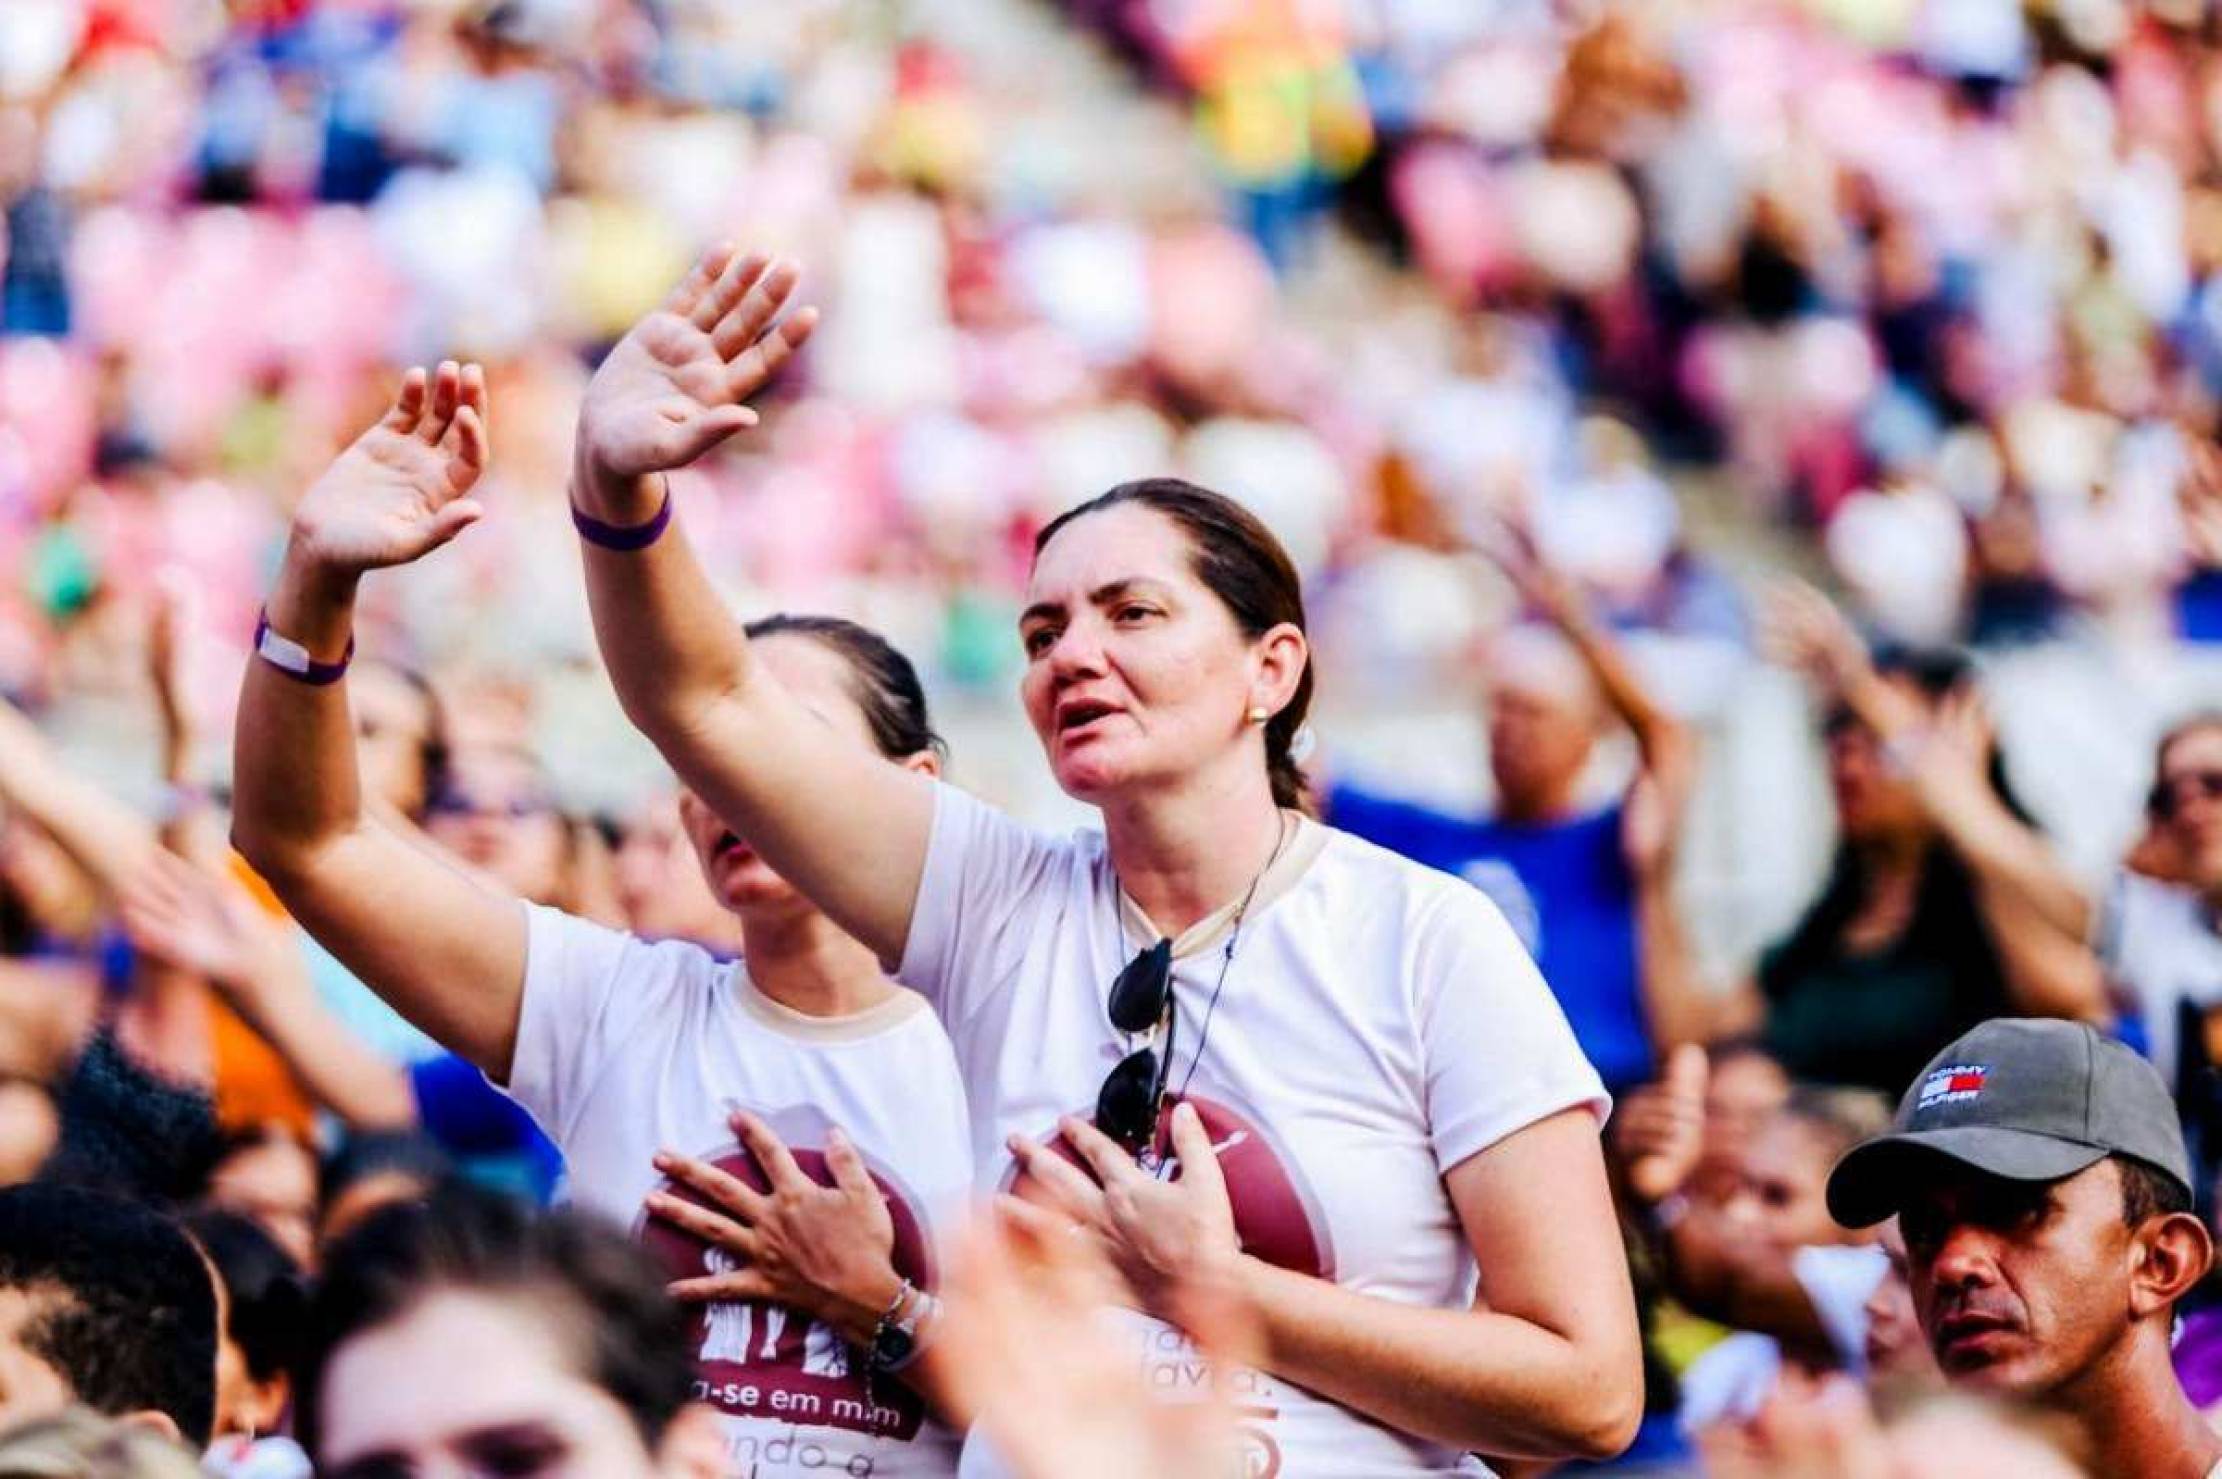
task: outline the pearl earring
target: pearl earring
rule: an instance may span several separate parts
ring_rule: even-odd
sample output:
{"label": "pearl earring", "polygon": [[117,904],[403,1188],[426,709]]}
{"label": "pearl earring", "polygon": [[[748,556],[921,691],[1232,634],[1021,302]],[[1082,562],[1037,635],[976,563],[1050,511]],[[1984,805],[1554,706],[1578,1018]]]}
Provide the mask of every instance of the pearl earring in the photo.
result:
{"label": "pearl earring", "polygon": [[1247,712],[1248,721],[1255,724],[1262,724],[1268,721],[1271,716],[1269,711],[1264,705],[1258,705],[1250,708]]}

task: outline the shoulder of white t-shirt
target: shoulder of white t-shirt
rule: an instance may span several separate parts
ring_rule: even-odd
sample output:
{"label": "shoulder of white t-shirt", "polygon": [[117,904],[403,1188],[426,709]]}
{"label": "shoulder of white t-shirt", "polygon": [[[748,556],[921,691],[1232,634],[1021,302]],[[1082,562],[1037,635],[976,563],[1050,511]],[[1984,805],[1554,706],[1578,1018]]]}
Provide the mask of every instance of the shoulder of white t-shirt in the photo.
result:
{"label": "shoulder of white t-shirt", "polygon": [[2196,890],[2125,869],[2116,874],[2117,908],[2130,932],[2164,928],[2177,933],[2217,937],[2202,897]]}

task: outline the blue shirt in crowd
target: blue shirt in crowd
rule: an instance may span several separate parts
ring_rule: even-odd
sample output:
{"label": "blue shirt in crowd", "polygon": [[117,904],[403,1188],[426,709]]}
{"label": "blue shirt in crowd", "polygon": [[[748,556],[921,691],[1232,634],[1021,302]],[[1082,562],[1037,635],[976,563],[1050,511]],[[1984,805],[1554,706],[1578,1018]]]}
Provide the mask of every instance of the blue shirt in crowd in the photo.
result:
{"label": "blue shirt in crowd", "polygon": [[1621,849],[1622,806],[1561,822],[1533,826],[1451,816],[1418,805],[1381,798],[1348,786],[1336,786],[1328,795],[1328,822],[1427,866],[1458,875],[1491,896],[1531,952],[1599,1074],[1615,1094],[1650,1079],[1655,1058],[1644,1016],[1637,949],[1635,882]]}

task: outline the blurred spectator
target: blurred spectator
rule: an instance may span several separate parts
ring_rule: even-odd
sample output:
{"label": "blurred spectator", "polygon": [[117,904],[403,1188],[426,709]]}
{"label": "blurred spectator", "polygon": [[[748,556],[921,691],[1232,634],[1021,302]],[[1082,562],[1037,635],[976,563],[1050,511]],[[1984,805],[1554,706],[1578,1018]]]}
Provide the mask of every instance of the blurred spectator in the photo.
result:
{"label": "blurred spectator", "polygon": [[10,1479],[197,1479],[204,1473],[188,1449],[140,1424],[75,1408],[60,1416],[41,1419],[0,1433],[0,1475]]}
{"label": "blurred spectator", "polygon": [[2013,797],[1968,664],[1954,654],[1885,653],[1875,658],[1817,592],[1784,586],[1771,608],[1771,638],[1782,657],[1806,673],[1829,706],[1825,740],[1840,837],[1824,889],[1789,935],[1763,955],[1754,982],[1723,1002],[1722,1028],[1758,1031],[1793,1077],[1885,1089],[1896,1084],[1955,1030],[2006,1010],[2104,1020],[2106,1007],[2097,964],[2084,944],[2090,906]]}
{"label": "blurred spectator", "polygon": [[305,1454],[280,1432],[291,1403],[291,1382],[306,1313],[306,1280],[303,1268],[256,1223],[230,1212],[210,1211],[188,1215],[184,1225],[216,1270],[220,1337],[218,1352],[214,1441],[204,1461],[211,1472],[227,1479],[306,1479],[310,1472]]}
{"label": "blurred spectator", "polygon": [[[1470,821],[1378,797],[1345,782],[1327,792],[1325,811],[1332,824],[1467,879],[1494,899],[1541,967],[1583,1046],[1609,1087],[1617,1091],[1650,1076],[1656,1051],[1705,1036],[1708,1005],[1693,975],[1672,890],[1672,863],[1695,763],[1690,736],[1656,700],[1570,580],[1546,564],[1526,530],[1505,526],[1492,549],[1521,594],[1550,622],[1550,629],[1517,629],[1499,637],[1488,653],[1488,760],[1496,794],[1493,816]],[[1633,732],[1639,755],[1636,773],[1620,797],[1598,807],[1585,787],[1609,714]]]}
{"label": "blurred spectator", "polygon": [[709,1409],[691,1402],[695,1365],[686,1319],[663,1293],[661,1275],[620,1233],[575,1212],[543,1216],[491,1193],[454,1188],[421,1205],[391,1206],[335,1244],[313,1302],[298,1398],[298,1431],[321,1471],[340,1475],[386,1468],[487,1467],[526,1462],[538,1469],[637,1479],[660,1476],[712,1479],[725,1472],[723,1445]]}
{"label": "blurred spectator", "polygon": [[421,1201],[456,1175],[453,1162],[439,1146],[420,1133],[390,1132],[350,1136],[319,1166],[317,1246],[320,1264],[323,1251],[386,1206]]}
{"label": "blurred spectator", "polygon": [[1859,1090],[1796,1089],[1724,1154],[1708,1134],[1709,1073],[1701,1049],[1679,1048],[1662,1083],[1632,1095],[1613,1137],[1624,1194],[1657,1255],[1663,1286],[1682,1308],[1735,1330],[1693,1358],[1680,1374],[1680,1422],[1693,1433],[1723,1421],[1747,1421],[1757,1414],[1785,1368],[1863,1373],[1868,1337],[1866,1307],[1888,1270],[1885,1256],[1866,1236],[1848,1236],[1829,1219],[1823,1187],[1839,1154],[1886,1124],[1885,1106]]}
{"label": "blurred spectator", "polygon": [[58,1415],[75,1403],[143,1425],[199,1450],[207,1445],[213,1427],[218,1341],[217,1303],[209,1266],[182,1229],[162,1215],[104,1193],[45,1184],[0,1189],[0,1409],[0,1430],[31,1418]]}

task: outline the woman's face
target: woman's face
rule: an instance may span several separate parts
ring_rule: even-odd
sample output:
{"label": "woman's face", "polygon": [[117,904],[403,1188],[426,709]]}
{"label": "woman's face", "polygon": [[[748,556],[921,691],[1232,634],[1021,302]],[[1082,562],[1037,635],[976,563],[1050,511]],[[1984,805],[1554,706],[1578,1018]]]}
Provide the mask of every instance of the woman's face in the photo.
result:
{"label": "woman's face", "polygon": [[1774,1059],[1756,1051],[1724,1055],[1713,1069],[1706,1089],[1704,1151],[1692,1188],[1716,1203],[1733,1194],[1741,1181],[1746,1151],[1754,1136],[1776,1115],[1790,1094],[1789,1077]]}
{"label": "woman's face", "polygon": [[210,1174],[205,1199],[210,1205],[251,1219],[303,1267],[312,1266],[315,1254],[315,1229],[318,1211],[317,1167],[313,1153],[290,1136],[275,1135],[231,1151]]}
{"label": "woman's face", "polygon": [[[691,793],[680,794],[679,819],[712,895],[726,908],[745,917],[806,911],[813,907],[751,848],[746,840]],[[866,713],[855,697],[852,671],[846,659],[826,644],[808,636],[788,632],[754,641],[750,651],[824,729],[833,742],[862,746],[879,754]],[[904,763],[930,772],[936,768],[929,754]]]}
{"label": "woman's face", "polygon": [[2163,798],[2163,824],[2192,886],[2208,892],[2222,886],[2222,728],[2202,727],[2185,732],[2159,757],[2157,789]]}
{"label": "woman's face", "polygon": [[364,789],[409,818],[421,817],[428,797],[423,753],[435,718],[426,695],[392,670],[371,663],[357,670],[349,683],[349,701],[356,729],[358,762]]}
{"label": "woman's face", "polygon": [[1745,1235],[1766,1246],[1786,1253],[1802,1246],[1841,1244],[1849,1235],[1830,1216],[1826,1201],[1826,1181],[1834,1157],[1811,1125],[1790,1114],[1777,1114],[1761,1127],[1745,1149],[1741,1179],[1723,1209]]}
{"label": "woman's face", "polygon": [[1190,539],[1170,518],[1130,503],[1086,515],[1061,530],[1036,559],[1020,634],[1028,662],[1021,689],[1025,711],[1061,787],[1076,799],[1102,804],[1127,792],[1189,777],[1249,748],[1262,746],[1262,735],[1245,717],[1254,704],[1277,710],[1293,693],[1302,669],[1303,641],[1247,641],[1227,607],[1195,574]]}
{"label": "woman's face", "polygon": [[681,819],[680,808],[672,796],[658,796],[627,817],[612,862],[613,886],[629,930],[651,939],[683,938],[705,940],[729,925],[724,908],[707,886],[690,836]]}
{"label": "woman's face", "polygon": [[435,798],[424,822],[427,835],[519,896],[544,904],[559,903],[565,886],[570,843],[567,826],[531,761],[501,749],[461,752],[452,760],[447,788]]}
{"label": "woman's face", "polygon": [[[1840,718],[1831,722],[1824,736],[1829,781],[1843,837],[1854,842],[1877,840],[1919,831],[1928,824],[1911,780],[1891,761],[1874,731],[1854,720]],[[1915,684],[1890,676],[1883,681],[1920,702],[1925,710],[1932,707]]]}
{"label": "woman's face", "polygon": [[508,1479],[649,1479],[661,1472],[626,1411],[611,1395],[566,1366],[560,1355],[565,1342],[520,1300],[458,1290],[429,1294],[396,1319],[363,1331],[341,1344],[321,1377],[322,1429],[315,1466],[324,1479],[380,1479],[409,1474],[498,1475]]}

